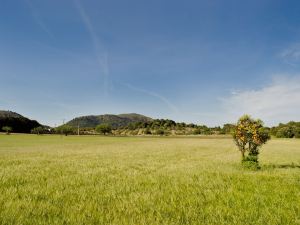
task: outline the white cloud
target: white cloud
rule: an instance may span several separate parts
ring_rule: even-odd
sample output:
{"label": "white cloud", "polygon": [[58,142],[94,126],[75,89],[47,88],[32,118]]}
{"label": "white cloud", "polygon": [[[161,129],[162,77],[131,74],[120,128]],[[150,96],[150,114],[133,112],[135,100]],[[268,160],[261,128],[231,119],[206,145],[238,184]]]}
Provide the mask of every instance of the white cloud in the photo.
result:
{"label": "white cloud", "polygon": [[273,80],[270,85],[264,87],[260,89],[254,90],[241,91],[234,93],[232,93],[229,97],[221,99],[222,104],[224,111],[222,114],[226,116],[225,120],[233,122],[237,120],[237,118],[244,114],[249,114],[256,118],[259,118],[265,121],[266,125],[274,125],[280,122],[286,122],[291,120],[300,121],[300,77],[286,77],[272,79]]}

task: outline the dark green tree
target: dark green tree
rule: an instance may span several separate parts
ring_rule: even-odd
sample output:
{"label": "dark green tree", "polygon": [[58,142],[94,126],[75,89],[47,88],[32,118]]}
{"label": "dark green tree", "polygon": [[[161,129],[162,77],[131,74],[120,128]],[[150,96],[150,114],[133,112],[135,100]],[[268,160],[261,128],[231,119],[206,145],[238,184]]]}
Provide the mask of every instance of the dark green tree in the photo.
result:
{"label": "dark green tree", "polygon": [[8,126],[3,126],[2,129],[3,130],[5,131],[8,136],[12,130],[12,127]]}
{"label": "dark green tree", "polygon": [[289,126],[283,126],[279,128],[278,129],[276,133],[276,137],[281,138],[293,138],[294,136],[293,128]]}
{"label": "dark green tree", "polygon": [[101,133],[99,134],[103,134],[105,135],[112,132],[112,129],[110,125],[108,124],[101,124],[99,125],[95,128],[96,132]]}
{"label": "dark green tree", "polygon": [[152,134],[150,129],[148,128],[146,128],[144,132],[144,134],[148,134],[148,135]]}
{"label": "dark green tree", "polygon": [[156,134],[161,136],[165,134],[165,131],[162,129],[158,129],[156,132]]}

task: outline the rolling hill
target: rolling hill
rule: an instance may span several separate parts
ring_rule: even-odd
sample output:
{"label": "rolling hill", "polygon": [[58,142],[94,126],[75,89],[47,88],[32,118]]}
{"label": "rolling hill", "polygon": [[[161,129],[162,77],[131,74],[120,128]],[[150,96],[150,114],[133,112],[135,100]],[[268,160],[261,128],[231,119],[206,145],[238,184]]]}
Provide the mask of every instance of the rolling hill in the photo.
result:
{"label": "rolling hill", "polygon": [[35,120],[31,120],[15,112],[10,111],[0,110],[0,131],[4,126],[8,126],[12,128],[12,132],[21,133],[30,133],[31,130],[36,127],[40,126],[42,125]]}
{"label": "rolling hill", "polygon": [[152,118],[146,117],[146,116],[134,113],[130,113],[128,114],[124,114],[114,115],[110,114],[100,115],[95,115],[83,116],[75,118],[68,122],[67,121],[67,125],[74,127],[80,126],[81,127],[89,128],[93,128],[100,124],[109,124],[114,128],[118,128],[126,126],[132,123],[141,122],[145,122],[152,121]]}

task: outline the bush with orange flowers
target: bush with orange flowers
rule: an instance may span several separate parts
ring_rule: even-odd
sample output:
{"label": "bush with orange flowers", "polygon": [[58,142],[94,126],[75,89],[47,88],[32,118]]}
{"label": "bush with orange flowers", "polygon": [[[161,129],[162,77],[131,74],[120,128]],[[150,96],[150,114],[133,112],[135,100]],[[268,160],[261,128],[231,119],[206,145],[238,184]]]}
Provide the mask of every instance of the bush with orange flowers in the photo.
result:
{"label": "bush with orange flowers", "polygon": [[268,130],[264,128],[263,123],[261,120],[256,120],[252,119],[249,115],[243,115],[238,121],[233,135],[234,139],[235,142],[238,148],[242,155],[242,162],[252,162],[258,164],[258,160],[259,148],[260,147],[267,142],[270,138],[270,136]]}

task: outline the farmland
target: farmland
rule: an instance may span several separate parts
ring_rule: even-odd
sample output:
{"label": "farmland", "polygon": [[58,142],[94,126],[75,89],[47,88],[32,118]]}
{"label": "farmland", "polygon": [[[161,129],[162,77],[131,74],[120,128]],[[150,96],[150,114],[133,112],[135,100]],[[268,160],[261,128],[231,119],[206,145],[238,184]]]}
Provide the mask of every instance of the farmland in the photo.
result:
{"label": "farmland", "polygon": [[54,135],[0,135],[0,224],[207,224],[216,225],[251,224],[255,225],[300,224],[300,139],[273,139],[262,148],[260,159],[261,169],[257,171],[244,169],[240,164],[240,155],[231,138],[223,136],[215,137],[140,137],[63,136]]}

